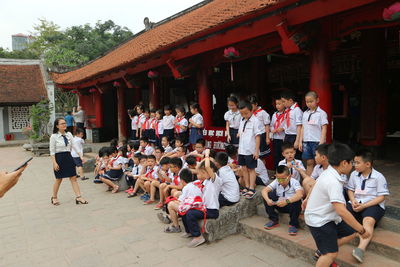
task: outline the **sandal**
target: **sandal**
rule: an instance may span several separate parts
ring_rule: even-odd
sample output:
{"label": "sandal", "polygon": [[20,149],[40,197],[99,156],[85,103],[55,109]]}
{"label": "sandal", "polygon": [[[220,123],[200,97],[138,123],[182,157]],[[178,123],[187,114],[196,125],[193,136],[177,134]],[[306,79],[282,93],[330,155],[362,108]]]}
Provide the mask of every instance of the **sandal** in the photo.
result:
{"label": "sandal", "polygon": [[81,196],[77,196],[79,197],[76,197],[76,205],[81,204],[88,204],[88,201],[84,200],[83,201]]}
{"label": "sandal", "polygon": [[60,205],[60,204],[57,198],[55,197],[51,197],[51,204],[56,206]]}
{"label": "sandal", "polygon": [[245,196],[248,192],[249,188],[245,187],[244,187],[241,192],[241,195]]}
{"label": "sandal", "polygon": [[249,191],[245,194],[245,198],[249,200],[254,198],[255,194],[256,196],[256,191],[253,189],[249,189]]}
{"label": "sandal", "polygon": [[110,192],[113,193],[117,193],[119,189],[119,186],[117,186]]}

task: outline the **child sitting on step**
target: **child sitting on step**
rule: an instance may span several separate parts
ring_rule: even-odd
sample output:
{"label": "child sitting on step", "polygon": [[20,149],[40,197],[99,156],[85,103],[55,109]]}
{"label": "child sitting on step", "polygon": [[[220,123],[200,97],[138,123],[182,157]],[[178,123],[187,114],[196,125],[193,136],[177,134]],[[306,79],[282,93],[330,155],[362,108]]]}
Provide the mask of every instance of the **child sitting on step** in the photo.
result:
{"label": "child sitting on step", "polygon": [[228,160],[229,158],[227,153],[223,152],[218,152],[215,157],[215,165],[219,168],[218,172],[219,178],[220,176],[222,182],[221,187],[221,191],[219,195],[219,201],[220,207],[226,206],[230,206],[236,204],[240,199],[240,195],[239,184],[236,178],[235,174],[231,168],[228,164]]}
{"label": "child sitting on step", "polygon": [[280,161],[278,165],[283,165],[288,167],[292,178],[298,181],[299,182],[301,182],[301,176],[297,169],[296,168],[300,169],[305,170],[304,166],[301,160],[299,160],[295,159],[296,151],[293,144],[292,144],[288,142],[284,142],[282,145],[282,154],[284,158],[284,160]]}
{"label": "child sitting on step", "polygon": [[265,229],[269,230],[279,226],[279,216],[277,212],[288,213],[290,217],[288,235],[297,235],[299,224],[298,218],[301,211],[301,202],[304,192],[298,180],[292,178],[289,168],[280,164],[276,170],[276,179],[270,184],[263,189],[262,193],[264,200],[265,209],[269,217],[270,221],[264,225]]}
{"label": "child sitting on step", "polygon": [[126,161],[125,160],[118,151],[117,148],[111,147],[110,146],[110,150],[112,158],[111,159],[108,163],[108,165],[104,174],[100,175],[100,179],[104,184],[108,186],[108,191],[111,191],[111,193],[117,193],[119,188],[120,187],[112,182],[120,179],[123,173],[123,165],[124,165]]}

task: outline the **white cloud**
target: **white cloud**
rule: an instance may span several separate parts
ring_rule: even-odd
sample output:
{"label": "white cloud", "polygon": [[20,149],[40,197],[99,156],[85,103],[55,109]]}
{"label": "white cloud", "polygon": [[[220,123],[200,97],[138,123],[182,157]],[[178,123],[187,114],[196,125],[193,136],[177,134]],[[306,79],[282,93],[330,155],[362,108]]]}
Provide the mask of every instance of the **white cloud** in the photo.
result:
{"label": "white cloud", "polygon": [[93,24],[99,20],[105,21],[110,19],[119,25],[127,27],[135,33],[144,28],[143,19],[147,16],[151,21],[156,22],[168,17],[200,2],[199,0],[147,0],[145,1],[133,0],[51,0],[1,0],[0,6],[2,13],[0,17],[0,47],[11,49],[11,34],[22,33],[27,34],[33,30],[33,25],[37,23],[39,18],[44,18],[54,22],[64,28],[76,25],[81,25],[87,23]]}

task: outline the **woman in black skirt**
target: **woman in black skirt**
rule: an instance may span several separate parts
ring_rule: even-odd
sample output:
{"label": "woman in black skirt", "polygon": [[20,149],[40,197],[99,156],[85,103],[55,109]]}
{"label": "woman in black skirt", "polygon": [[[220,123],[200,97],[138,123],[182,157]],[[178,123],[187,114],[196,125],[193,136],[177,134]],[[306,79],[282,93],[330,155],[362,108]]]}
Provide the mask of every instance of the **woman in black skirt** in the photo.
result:
{"label": "woman in black skirt", "polygon": [[59,205],[58,197],[57,197],[60,186],[63,178],[69,178],[71,182],[74,193],[75,191],[76,198],[75,200],[76,204],[89,204],[86,200],[81,197],[80,189],[77,182],[76,173],[76,167],[73,159],[71,155],[72,141],[73,137],[71,133],[66,132],[66,121],[61,118],[55,120],[54,125],[53,133],[50,138],[50,153],[53,163],[53,167],[56,180],[53,187],[53,195],[51,198],[51,203],[54,205]]}

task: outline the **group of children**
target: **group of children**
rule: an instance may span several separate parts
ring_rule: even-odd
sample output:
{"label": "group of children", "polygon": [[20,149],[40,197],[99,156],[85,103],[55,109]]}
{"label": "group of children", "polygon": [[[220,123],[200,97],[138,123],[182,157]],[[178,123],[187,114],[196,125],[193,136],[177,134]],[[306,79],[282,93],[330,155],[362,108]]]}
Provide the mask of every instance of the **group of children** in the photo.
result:
{"label": "group of children", "polygon": [[[197,220],[219,217],[219,207],[232,205],[238,202],[241,195],[248,199],[255,198],[257,185],[266,186],[261,190],[269,220],[264,227],[269,230],[279,226],[279,212],[290,214],[288,234],[296,236],[299,226],[299,217],[302,211],[318,248],[316,252],[317,266],[330,266],[337,255],[338,246],[352,239],[357,231],[360,236],[360,243],[352,255],[362,263],[365,250],[371,238],[374,227],[384,215],[384,197],[389,194],[385,178],[372,167],[373,161],[372,153],[365,150],[356,153],[355,158],[349,147],[339,143],[325,144],[328,124],[327,114],[318,106],[319,98],[312,90],[305,95],[307,110],[303,112],[295,101],[295,95],[289,90],[275,100],[276,112],[271,116],[259,106],[256,97],[240,101],[234,96],[228,98],[227,103],[229,110],[225,113],[227,146],[225,152],[217,152],[207,149],[202,135],[203,119],[199,105],[195,103],[190,106],[190,116],[182,105],[175,108],[176,116],[172,115],[172,109],[169,105],[162,110],[149,110],[140,105],[129,113],[132,120],[132,137],[127,144],[120,142],[100,150],[96,166],[96,182],[105,184],[112,193],[117,193],[120,187],[114,182],[124,177],[130,188],[126,192],[129,198],[137,196],[139,192],[144,192],[140,197],[145,205],[155,204],[154,209],[166,211],[158,213],[158,219],[169,225],[163,230],[167,233],[182,232],[178,221],[181,216],[185,231],[183,236],[192,238],[187,246],[195,247],[205,242]],[[269,177],[263,159],[271,153],[272,148],[276,170],[273,182]],[[354,164],[355,171],[347,178]]]}

